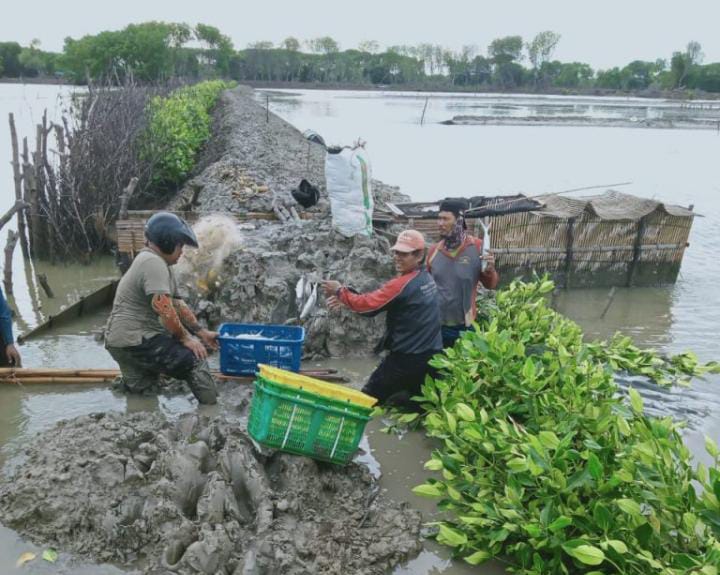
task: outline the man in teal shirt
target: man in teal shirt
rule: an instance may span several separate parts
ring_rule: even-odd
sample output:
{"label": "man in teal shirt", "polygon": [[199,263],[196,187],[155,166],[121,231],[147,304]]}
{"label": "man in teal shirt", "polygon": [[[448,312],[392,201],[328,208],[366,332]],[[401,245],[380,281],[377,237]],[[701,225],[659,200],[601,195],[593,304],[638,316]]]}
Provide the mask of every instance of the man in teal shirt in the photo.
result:
{"label": "man in teal shirt", "polygon": [[14,340],[12,328],[12,314],[8,304],[1,290],[0,291],[0,336],[2,349],[5,353],[0,353],[0,367],[21,367],[21,357],[18,350],[14,344]]}

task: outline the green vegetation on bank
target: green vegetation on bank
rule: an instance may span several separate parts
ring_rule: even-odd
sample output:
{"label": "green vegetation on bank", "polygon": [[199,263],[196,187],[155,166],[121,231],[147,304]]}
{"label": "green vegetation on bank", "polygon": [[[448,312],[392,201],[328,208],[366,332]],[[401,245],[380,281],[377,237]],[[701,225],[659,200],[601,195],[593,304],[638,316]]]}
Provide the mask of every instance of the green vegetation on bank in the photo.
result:
{"label": "green vegetation on bank", "polygon": [[553,61],[552,56],[561,38],[553,31],[542,31],[528,42],[519,35],[494,39],[483,54],[476,45],[468,45],[456,51],[428,43],[411,46],[391,46],[384,49],[375,41],[362,41],[357,48],[342,50],[336,40],[327,36],[302,42],[290,36],[278,44],[268,41],[251,43],[244,49],[236,50],[231,40],[216,27],[200,24],[194,27],[181,23],[147,22],[127,26],[124,30],[102,32],[77,39],[67,38],[62,53],[43,52],[38,41],[25,48],[14,42],[0,43],[0,76],[13,78],[59,76],[75,83],[111,81],[118,84],[130,78],[145,82],[157,82],[177,77],[193,79],[224,78],[240,81],[290,82],[356,86],[389,85],[434,89],[525,90],[558,90],[562,91],[599,90],[641,91],[646,90],[699,90],[707,92],[720,92],[720,63],[703,64],[702,46],[693,40],[684,50],[674,52],[669,59],[630,62],[626,66],[594,71],[587,63]]}
{"label": "green vegetation on bank", "polygon": [[668,358],[636,348],[628,338],[617,337],[606,343],[584,343],[580,326],[550,309],[545,296],[554,288],[551,281],[516,282],[497,294],[496,304],[476,330],[465,335],[451,350],[433,360],[443,373],[437,381],[428,380],[422,390],[425,415],[401,415],[400,422],[420,420],[427,434],[441,443],[425,466],[442,474],[413,489],[416,494],[437,499],[448,520],[437,523],[437,541],[451,547],[470,564],[478,564],[492,557],[506,563],[513,572],[531,575],[550,573],[692,574],[717,575],[720,556],[720,451],[712,439],[705,440],[713,465],[695,464],[681,438],[683,423],[645,415],[640,394],[630,387],[626,399],[613,377],[616,372],[641,374],[660,384],[687,383],[693,375],[719,371],[717,362],[701,366],[690,353]]}
{"label": "green vegetation on bank", "polygon": [[212,118],[211,113],[221,92],[233,86],[229,83],[217,80],[200,83],[179,89],[166,97],[156,96],[148,103],[148,127],[143,137],[142,158],[156,158],[152,181],[153,185],[165,188],[179,185],[184,181],[194,167],[197,153],[210,137]]}

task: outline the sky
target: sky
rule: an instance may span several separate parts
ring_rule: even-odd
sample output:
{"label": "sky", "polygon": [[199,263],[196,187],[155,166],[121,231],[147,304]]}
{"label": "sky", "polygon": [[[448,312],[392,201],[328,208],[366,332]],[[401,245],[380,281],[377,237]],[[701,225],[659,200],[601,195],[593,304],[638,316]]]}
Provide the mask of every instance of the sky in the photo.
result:
{"label": "sky", "polygon": [[720,62],[720,35],[717,31],[720,9],[719,0],[689,0],[670,2],[666,0],[493,0],[445,0],[431,3],[403,0],[361,0],[357,2],[337,0],[227,0],[123,0],[118,2],[78,0],[34,0],[22,2],[6,2],[0,13],[0,40],[14,40],[26,45],[34,38],[40,39],[43,49],[61,51],[64,37],[79,37],[105,30],[121,29],[128,24],[152,20],[183,22],[193,25],[199,22],[216,26],[233,41],[236,48],[243,48],[249,43],[267,39],[277,43],[290,35],[302,40],[328,35],[336,39],[342,49],[356,47],[362,40],[376,40],[383,46],[406,44],[433,43],[457,50],[464,45],[477,45],[484,54],[493,38],[520,34],[527,42],[540,31],[551,30],[562,35],[554,56],[558,60],[585,62],[598,69],[624,65],[633,60],[669,59],[674,51],[683,50],[690,40],[701,42],[706,62]]}

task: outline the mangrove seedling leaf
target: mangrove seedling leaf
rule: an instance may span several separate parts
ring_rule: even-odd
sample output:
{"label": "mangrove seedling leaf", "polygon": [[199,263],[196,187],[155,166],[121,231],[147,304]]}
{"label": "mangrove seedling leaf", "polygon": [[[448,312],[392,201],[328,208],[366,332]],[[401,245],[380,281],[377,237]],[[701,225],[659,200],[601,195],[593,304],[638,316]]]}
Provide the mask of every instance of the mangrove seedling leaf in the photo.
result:
{"label": "mangrove seedling leaf", "polygon": [[624,512],[630,515],[641,515],[641,510],[640,505],[636,502],[630,499],[618,499],[616,502],[619,508]]}
{"label": "mangrove seedling leaf", "polygon": [[555,532],[560,530],[572,524],[572,518],[565,516],[560,516],[549,525],[548,528],[550,531]]}
{"label": "mangrove seedling leaf", "polygon": [[443,467],[442,461],[433,458],[429,460],[424,464],[424,468],[431,471],[438,471],[442,469]]}
{"label": "mangrove seedling leaf", "polygon": [[475,421],[475,414],[473,410],[467,405],[463,403],[458,403],[455,409],[457,416],[462,420],[470,422]]}
{"label": "mangrove seedling leaf", "polygon": [[558,448],[560,442],[558,438],[554,432],[550,431],[541,431],[538,436],[541,443],[545,448],[554,450]]}
{"label": "mangrove seedling leaf", "polygon": [[467,544],[467,536],[463,533],[444,524],[440,524],[437,538],[438,542],[445,544],[452,547],[455,547]]}
{"label": "mangrove seedling leaf", "polygon": [[718,446],[716,442],[711,438],[705,435],[705,446],[706,450],[713,458],[717,459],[720,455],[720,451],[718,450]]}
{"label": "mangrove seedling leaf", "polygon": [[602,550],[590,545],[580,545],[574,548],[563,545],[563,549],[568,554],[584,564],[596,566],[604,562],[605,556]]}
{"label": "mangrove seedling leaf", "polygon": [[625,543],[619,540],[609,540],[605,543],[611,547],[619,554],[624,554],[628,552],[628,549]]}
{"label": "mangrove seedling leaf", "polygon": [[629,389],[629,393],[631,405],[635,413],[639,415],[643,413],[643,401],[641,396],[638,391],[631,387]]}
{"label": "mangrove seedling leaf", "polygon": [[602,464],[599,459],[594,453],[590,453],[588,460],[588,469],[593,479],[597,480],[601,478],[603,474],[604,469]]}
{"label": "mangrove seedling leaf", "polygon": [[488,552],[484,551],[478,551],[464,558],[466,562],[472,565],[478,565],[490,558],[492,556]]}
{"label": "mangrove seedling leaf", "polygon": [[49,548],[44,551],[42,555],[42,559],[48,562],[52,563],[56,562],[58,558],[58,554],[56,550],[52,548]]}
{"label": "mangrove seedling leaf", "polygon": [[434,485],[427,484],[423,484],[417,486],[412,489],[413,493],[419,496],[431,498],[438,497],[442,496],[442,492],[439,488]]}

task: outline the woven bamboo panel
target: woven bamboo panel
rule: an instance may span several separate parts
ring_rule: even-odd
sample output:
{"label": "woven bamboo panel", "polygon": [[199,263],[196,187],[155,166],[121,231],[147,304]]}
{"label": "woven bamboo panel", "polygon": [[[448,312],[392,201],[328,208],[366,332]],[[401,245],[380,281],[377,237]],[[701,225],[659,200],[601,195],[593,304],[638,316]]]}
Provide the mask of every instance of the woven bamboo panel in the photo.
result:
{"label": "woven bamboo panel", "polygon": [[132,256],[144,247],[144,231],[145,219],[128,219],[126,220],[119,220],[116,222],[117,238],[117,245],[119,253],[126,253]]}

